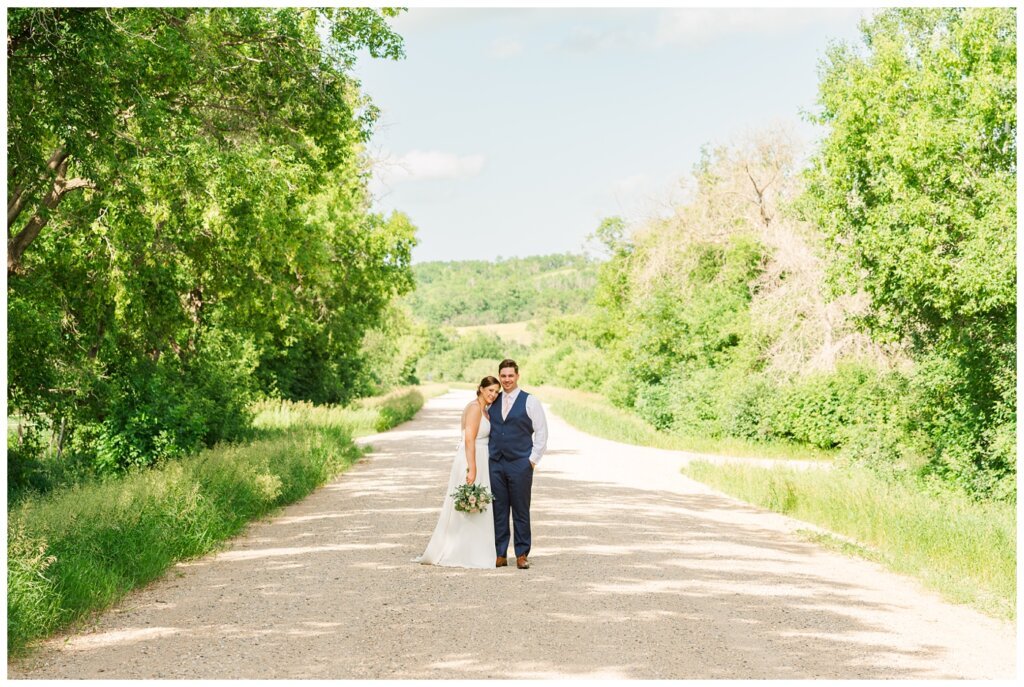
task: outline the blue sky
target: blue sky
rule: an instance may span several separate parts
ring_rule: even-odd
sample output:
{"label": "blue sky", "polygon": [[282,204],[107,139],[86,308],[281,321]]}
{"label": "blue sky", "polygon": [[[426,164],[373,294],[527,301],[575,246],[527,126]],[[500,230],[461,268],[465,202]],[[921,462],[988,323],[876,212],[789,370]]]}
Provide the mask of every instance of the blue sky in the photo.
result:
{"label": "blue sky", "polygon": [[582,251],[587,237],[605,216],[619,215],[634,223],[663,212],[679,195],[678,181],[689,174],[704,144],[721,144],[773,124],[788,124],[809,144],[819,133],[800,116],[815,107],[819,63],[830,40],[856,41],[863,9],[746,9],[624,8],[506,9],[413,7],[392,24],[405,40],[407,58],[396,62],[363,58],[355,73],[382,113],[368,151],[376,166],[372,187],[377,211],[402,210],[419,229],[414,261],[480,259]]}

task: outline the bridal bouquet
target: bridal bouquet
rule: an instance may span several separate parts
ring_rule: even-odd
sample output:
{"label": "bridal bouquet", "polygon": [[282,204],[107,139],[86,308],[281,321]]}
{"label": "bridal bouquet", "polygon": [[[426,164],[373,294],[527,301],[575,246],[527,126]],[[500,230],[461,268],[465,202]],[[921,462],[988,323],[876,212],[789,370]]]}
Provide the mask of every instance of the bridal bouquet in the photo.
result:
{"label": "bridal bouquet", "polygon": [[451,495],[454,499],[454,508],[458,511],[468,513],[478,513],[484,511],[487,505],[493,500],[493,496],[487,488],[482,485],[476,484],[462,484]]}

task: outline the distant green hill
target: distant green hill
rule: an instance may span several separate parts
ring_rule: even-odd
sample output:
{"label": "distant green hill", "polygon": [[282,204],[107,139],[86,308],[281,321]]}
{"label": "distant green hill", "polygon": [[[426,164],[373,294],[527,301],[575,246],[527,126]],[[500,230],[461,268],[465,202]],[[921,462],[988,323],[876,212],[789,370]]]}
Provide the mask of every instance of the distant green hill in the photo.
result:
{"label": "distant green hill", "polygon": [[412,266],[418,287],[406,299],[413,314],[425,322],[436,325],[464,326],[523,321],[580,310],[588,301],[596,283],[597,261],[585,256],[565,254],[502,259],[492,262],[479,260],[426,262]]}

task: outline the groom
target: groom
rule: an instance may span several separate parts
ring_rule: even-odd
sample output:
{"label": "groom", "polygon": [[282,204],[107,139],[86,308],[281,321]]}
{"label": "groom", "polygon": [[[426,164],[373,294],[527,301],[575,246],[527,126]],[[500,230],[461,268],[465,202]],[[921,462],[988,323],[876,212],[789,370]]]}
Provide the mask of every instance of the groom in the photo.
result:
{"label": "groom", "polygon": [[514,547],[518,569],[528,569],[530,565],[527,559],[531,546],[530,517],[529,511],[534,470],[546,447],[547,435],[546,419],[540,401],[518,388],[519,370],[515,361],[507,359],[499,364],[499,380],[503,391],[488,410],[491,427],[489,439],[489,466],[497,557],[496,567],[507,566],[507,552],[510,538],[509,519],[510,511],[514,529]]}

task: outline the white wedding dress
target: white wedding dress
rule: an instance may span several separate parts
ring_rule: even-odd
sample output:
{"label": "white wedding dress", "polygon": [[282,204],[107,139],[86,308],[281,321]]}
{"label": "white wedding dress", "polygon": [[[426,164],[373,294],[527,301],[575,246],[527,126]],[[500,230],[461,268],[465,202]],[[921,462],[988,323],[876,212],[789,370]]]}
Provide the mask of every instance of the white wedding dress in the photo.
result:
{"label": "white wedding dress", "polygon": [[[460,485],[465,483],[467,465],[465,453],[465,429],[451,468],[440,516],[426,549],[415,561],[427,565],[472,568],[494,568],[496,556],[492,504],[480,513],[464,513],[455,510],[452,494]],[[475,483],[484,486],[490,491],[488,444],[490,424],[485,414],[481,420],[475,444],[477,475]]]}

